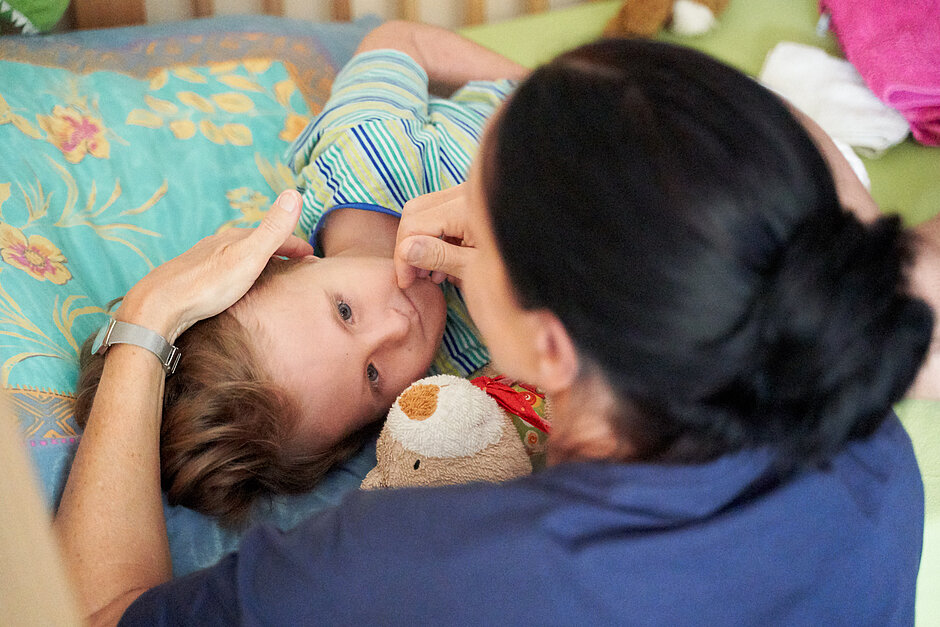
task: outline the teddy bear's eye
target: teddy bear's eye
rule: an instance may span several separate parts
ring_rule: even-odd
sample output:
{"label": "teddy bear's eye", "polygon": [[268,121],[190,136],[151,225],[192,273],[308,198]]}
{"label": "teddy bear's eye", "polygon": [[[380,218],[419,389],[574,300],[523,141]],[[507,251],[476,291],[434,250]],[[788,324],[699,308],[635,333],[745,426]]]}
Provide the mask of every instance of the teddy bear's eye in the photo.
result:
{"label": "teddy bear's eye", "polygon": [[418,470],[418,469],[420,465],[420,460],[416,460],[413,467],[415,469],[413,470]]}

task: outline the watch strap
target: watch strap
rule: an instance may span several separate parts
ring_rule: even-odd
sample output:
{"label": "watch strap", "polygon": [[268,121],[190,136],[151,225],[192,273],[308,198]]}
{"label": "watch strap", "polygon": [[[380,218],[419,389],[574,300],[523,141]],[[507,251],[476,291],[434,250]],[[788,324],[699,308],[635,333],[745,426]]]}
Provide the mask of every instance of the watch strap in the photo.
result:
{"label": "watch strap", "polygon": [[120,321],[110,318],[108,323],[101,327],[93,343],[92,350],[93,354],[104,354],[112,344],[122,343],[136,345],[155,354],[161,362],[166,373],[171,375],[175,370],[179,362],[180,354],[179,349],[168,342],[156,332],[136,324]]}

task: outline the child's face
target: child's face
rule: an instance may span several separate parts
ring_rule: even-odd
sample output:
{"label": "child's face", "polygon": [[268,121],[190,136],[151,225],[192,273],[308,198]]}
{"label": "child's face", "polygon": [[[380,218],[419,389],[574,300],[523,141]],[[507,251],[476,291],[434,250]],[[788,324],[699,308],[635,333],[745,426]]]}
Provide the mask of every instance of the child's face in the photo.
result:
{"label": "child's face", "polygon": [[426,372],[442,339],[446,309],[441,288],[428,281],[419,281],[404,291],[398,289],[392,260],[378,257],[333,257],[321,259],[312,258],[273,278],[262,288],[251,292],[232,311],[256,338],[256,346],[270,375],[300,401],[304,418],[296,438],[297,445],[311,451],[327,450],[346,436],[385,414],[399,393]]}

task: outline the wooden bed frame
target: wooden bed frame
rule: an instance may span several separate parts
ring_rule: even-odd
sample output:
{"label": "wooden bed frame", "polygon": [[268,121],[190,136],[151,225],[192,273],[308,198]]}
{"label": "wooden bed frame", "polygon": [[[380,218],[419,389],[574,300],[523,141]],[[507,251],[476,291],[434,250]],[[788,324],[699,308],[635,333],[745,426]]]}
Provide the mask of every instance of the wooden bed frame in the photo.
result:
{"label": "wooden bed frame", "polygon": [[[147,23],[145,0],[124,0],[117,2],[110,0],[72,0],[70,7],[71,25],[77,29],[86,29],[136,25]],[[463,0],[463,26],[481,24],[487,21],[486,0]],[[394,0],[394,14],[397,18],[418,22],[420,0]],[[330,0],[330,16],[333,21],[350,21],[352,17],[351,0]],[[195,18],[211,16],[215,14],[215,0],[191,0],[191,16]],[[261,13],[271,15],[284,15],[284,0],[261,0]],[[549,0],[524,0],[524,13],[529,14],[547,11],[550,7]]]}

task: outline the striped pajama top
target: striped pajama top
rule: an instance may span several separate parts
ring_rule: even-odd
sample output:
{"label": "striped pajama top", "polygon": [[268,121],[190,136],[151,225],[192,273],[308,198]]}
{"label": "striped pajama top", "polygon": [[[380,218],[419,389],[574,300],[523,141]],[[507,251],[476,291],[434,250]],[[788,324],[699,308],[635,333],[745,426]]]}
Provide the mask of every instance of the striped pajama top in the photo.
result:
{"label": "striped pajama top", "polygon": [[[328,212],[341,208],[353,208],[399,216],[405,203],[418,195],[446,189],[464,181],[480,141],[485,122],[511,92],[516,83],[507,80],[470,82],[447,99],[429,96],[427,74],[411,57],[396,50],[373,50],[355,56],[336,77],[330,97],[319,116],[306,127],[288,151],[287,161],[304,185],[301,225],[310,235],[313,244]],[[446,282],[443,287],[447,304],[446,322],[443,341],[429,372],[470,376],[489,362],[489,356],[458,289]]]}

